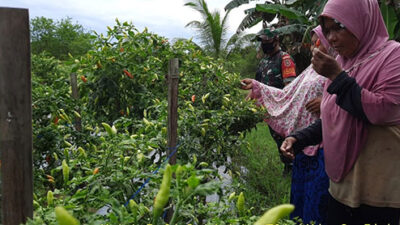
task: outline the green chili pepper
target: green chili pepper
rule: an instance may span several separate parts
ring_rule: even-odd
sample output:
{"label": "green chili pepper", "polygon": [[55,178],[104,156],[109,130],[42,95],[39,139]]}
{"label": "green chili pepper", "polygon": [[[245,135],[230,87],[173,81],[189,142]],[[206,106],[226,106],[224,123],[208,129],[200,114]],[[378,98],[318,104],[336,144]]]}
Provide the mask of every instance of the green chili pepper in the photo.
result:
{"label": "green chili pepper", "polygon": [[69,149],[65,148],[64,150],[64,154],[65,160],[69,160]]}
{"label": "green chili pepper", "polygon": [[85,158],[87,158],[87,155],[85,151],[82,147],[79,147],[78,150],[79,151],[81,156]]}
{"label": "green chili pepper", "polygon": [[53,156],[56,162],[57,160],[58,162],[58,157],[57,153],[53,152]]}
{"label": "green chili pepper", "polygon": [[67,183],[69,179],[69,174],[70,170],[68,165],[65,159],[62,162],[62,167],[63,173],[64,183]]}
{"label": "green chili pepper", "polygon": [[202,96],[202,99],[203,105],[208,97],[209,97],[210,93],[208,93]]}
{"label": "green chili pepper", "polygon": [[33,200],[33,207],[35,210],[39,208],[40,206],[40,204],[35,200]]}
{"label": "green chili pepper", "polygon": [[47,200],[48,206],[54,205],[53,204],[54,200],[54,196],[52,191],[50,189],[47,193]]}
{"label": "green chili pepper", "polygon": [[161,184],[160,189],[156,196],[154,203],[153,215],[154,221],[157,221],[158,219],[161,215],[163,211],[164,206],[167,204],[169,198],[172,173],[171,167],[168,163],[163,174],[163,179]]}
{"label": "green chili pepper", "polygon": [[115,127],[114,126],[112,127],[106,123],[102,122],[101,124],[102,124],[109,136],[112,136],[117,133],[117,131]]}
{"label": "green chili pepper", "polygon": [[139,207],[136,202],[132,199],[129,202],[129,207],[133,215],[135,222],[136,222],[138,214]]}
{"label": "green chili pepper", "polygon": [[75,117],[80,118],[81,118],[81,116],[77,111],[73,111],[73,112],[75,116]]}
{"label": "green chili pepper", "polygon": [[200,162],[199,165],[201,167],[208,167],[208,163],[206,162]]}
{"label": "green chili pepper", "polygon": [[180,181],[182,177],[183,169],[184,168],[180,165],[178,165],[178,166],[175,173],[176,177],[177,180]]}
{"label": "green chili pepper", "polygon": [[237,193],[233,192],[229,195],[228,200],[231,201],[235,198],[236,194]]}
{"label": "green chili pepper", "polygon": [[71,147],[73,145],[67,141],[64,140],[64,144],[68,146],[66,147]]}
{"label": "green chili pepper", "polygon": [[290,214],[294,209],[294,205],[290,204],[281,204],[270,209],[257,221],[253,224],[256,225],[277,224],[278,220]]}
{"label": "green chili pepper", "polygon": [[67,210],[66,210],[62,207],[56,207],[55,210],[56,219],[59,225],[78,225],[80,224],[79,221],[70,214],[69,214]]}
{"label": "green chili pepper", "polygon": [[240,216],[243,216],[244,214],[244,206],[245,200],[243,192],[242,191],[239,195],[238,199],[236,203],[236,206],[238,210]]}

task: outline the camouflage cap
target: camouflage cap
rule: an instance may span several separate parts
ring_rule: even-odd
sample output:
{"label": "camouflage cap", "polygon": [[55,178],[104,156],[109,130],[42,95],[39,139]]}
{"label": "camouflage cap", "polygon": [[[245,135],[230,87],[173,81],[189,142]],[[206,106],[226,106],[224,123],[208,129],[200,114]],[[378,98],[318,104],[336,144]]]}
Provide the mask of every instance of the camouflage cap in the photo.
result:
{"label": "camouflage cap", "polygon": [[256,34],[256,39],[257,41],[266,40],[270,40],[277,36],[279,34],[273,29],[266,28],[262,30]]}

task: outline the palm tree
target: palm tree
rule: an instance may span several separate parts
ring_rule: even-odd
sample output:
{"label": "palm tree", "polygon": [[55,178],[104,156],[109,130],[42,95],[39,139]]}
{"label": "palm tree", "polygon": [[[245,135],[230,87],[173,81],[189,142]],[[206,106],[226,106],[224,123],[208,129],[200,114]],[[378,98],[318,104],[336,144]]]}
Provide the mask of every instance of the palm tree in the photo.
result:
{"label": "palm tree", "polygon": [[228,26],[227,25],[228,16],[230,12],[229,9],[223,17],[218,11],[210,12],[207,4],[205,0],[194,0],[186,3],[185,6],[188,6],[200,13],[202,17],[202,21],[197,21],[197,20],[189,22],[185,27],[192,27],[196,29],[199,33],[198,37],[204,50],[217,58],[227,58],[233,52],[241,48],[247,44],[250,40],[254,38],[255,34],[235,34],[230,37],[229,40],[226,38]]}
{"label": "palm tree", "polygon": [[189,6],[201,14],[203,20],[199,21],[195,20],[188,23],[185,27],[192,27],[196,29],[199,33],[199,38],[204,49],[212,53],[216,57],[220,57],[222,49],[226,42],[225,38],[227,30],[227,20],[230,10],[226,12],[225,16],[221,20],[221,15],[218,10],[211,13],[205,0],[196,0],[194,1],[190,1],[185,4],[185,6]]}

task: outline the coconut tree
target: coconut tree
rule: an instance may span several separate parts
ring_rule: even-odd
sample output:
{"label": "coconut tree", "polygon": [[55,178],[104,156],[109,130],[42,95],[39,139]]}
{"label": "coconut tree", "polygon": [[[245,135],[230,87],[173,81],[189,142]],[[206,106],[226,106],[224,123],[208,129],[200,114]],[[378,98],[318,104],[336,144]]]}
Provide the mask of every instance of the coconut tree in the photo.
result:
{"label": "coconut tree", "polygon": [[191,27],[195,28],[198,32],[198,37],[203,47],[206,51],[211,52],[214,56],[219,57],[221,53],[222,49],[226,42],[225,38],[227,31],[227,19],[230,12],[229,9],[223,17],[218,10],[212,12],[210,11],[207,4],[205,0],[197,0],[193,1],[189,1],[184,6],[188,6],[199,12],[202,18],[200,21],[196,20],[189,22],[185,27]]}
{"label": "coconut tree", "polygon": [[228,17],[230,10],[227,11],[224,16],[217,10],[211,12],[205,0],[192,0],[194,1],[189,1],[184,5],[191,8],[200,13],[202,19],[189,22],[185,27],[192,27],[198,31],[198,37],[201,43],[203,50],[218,58],[225,58],[229,57],[231,53],[236,51],[244,47],[254,38],[255,34],[245,34],[241,33],[232,35],[228,40],[227,36],[228,22]]}

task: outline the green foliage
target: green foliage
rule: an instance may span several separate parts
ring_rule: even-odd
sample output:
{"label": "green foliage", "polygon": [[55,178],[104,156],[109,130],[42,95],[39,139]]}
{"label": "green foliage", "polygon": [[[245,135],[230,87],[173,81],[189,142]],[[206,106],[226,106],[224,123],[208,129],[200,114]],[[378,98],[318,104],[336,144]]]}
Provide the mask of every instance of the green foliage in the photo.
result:
{"label": "green foliage", "polygon": [[172,57],[172,53],[166,39],[155,34],[149,33],[146,28],[143,32],[139,32],[132,24],[125,23],[121,24],[117,21],[118,25],[113,28],[109,28],[107,36],[99,35],[95,41],[94,46],[94,50],[89,51],[85,56],[80,58],[74,68],[80,76],[86,76],[87,83],[82,81],[79,85],[82,98],[89,103],[87,106],[89,110],[93,112],[94,118],[111,123],[122,115],[128,114],[133,117],[141,119],[143,116],[143,112],[155,99],[159,99],[166,94],[165,76],[167,72],[168,59]]}
{"label": "green foliage", "polygon": [[70,17],[59,21],[53,21],[53,19],[42,17],[37,17],[32,19],[30,23],[31,37],[31,48],[33,54],[39,54],[43,52],[46,52],[58,59],[67,59],[69,53],[75,56],[79,56],[85,54],[92,46],[90,33],[86,32],[82,26],[78,24],[73,24]]}
{"label": "green foliage", "polygon": [[236,177],[238,183],[245,183],[246,187],[243,191],[249,206],[260,206],[254,208],[253,213],[257,215],[262,214],[266,208],[267,209],[273,206],[289,202],[290,177],[282,176],[283,164],[280,160],[276,144],[270,135],[269,130],[265,123],[259,123],[256,128],[252,129],[251,132],[246,135],[246,139],[249,143],[249,148],[245,148],[236,155],[232,159],[236,171],[240,171],[240,175]]}
{"label": "green foliage", "polygon": [[225,63],[225,67],[228,71],[232,73],[239,73],[241,78],[254,78],[258,67],[259,60],[256,56],[257,52],[257,46],[255,45],[249,45],[249,46],[233,52],[229,55],[228,59]]}
{"label": "green foliage", "polygon": [[400,40],[400,3],[395,1],[387,0],[383,0],[385,1],[381,1],[380,6],[381,12],[386,26],[389,34],[389,38],[392,39],[396,40]]}
{"label": "green foliage", "polygon": [[34,118],[33,123],[33,134],[34,164],[39,168],[41,164],[44,168],[48,167],[42,165],[52,164],[53,153],[60,154],[57,150],[61,147],[60,144],[63,139],[63,136],[72,131],[71,127],[65,127],[65,129],[56,129],[55,124],[59,123],[67,123],[60,118],[61,113],[60,109],[65,109],[70,112],[74,109],[75,102],[71,97],[69,93],[70,88],[69,81],[68,67],[64,65],[58,60],[53,57],[49,57],[42,53],[39,55],[32,55],[32,117]]}

